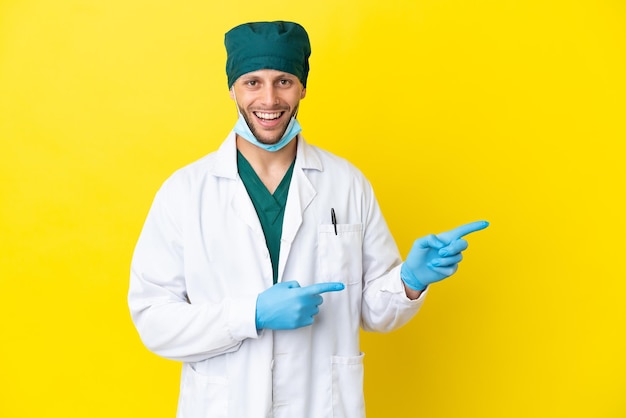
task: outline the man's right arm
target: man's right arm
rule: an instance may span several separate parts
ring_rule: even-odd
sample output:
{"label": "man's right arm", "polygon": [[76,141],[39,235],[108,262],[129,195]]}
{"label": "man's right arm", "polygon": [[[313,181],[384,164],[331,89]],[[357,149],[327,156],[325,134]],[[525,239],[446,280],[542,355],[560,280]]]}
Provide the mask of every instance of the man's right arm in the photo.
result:
{"label": "man's right arm", "polygon": [[237,350],[245,338],[258,338],[255,321],[256,295],[238,298],[223,298],[215,303],[193,303],[188,299],[184,267],[183,241],[181,223],[185,203],[176,187],[164,188],[159,191],[151,208],[133,254],[128,301],[132,319],[145,345],[153,352],[167,358],[182,361],[198,361]]}

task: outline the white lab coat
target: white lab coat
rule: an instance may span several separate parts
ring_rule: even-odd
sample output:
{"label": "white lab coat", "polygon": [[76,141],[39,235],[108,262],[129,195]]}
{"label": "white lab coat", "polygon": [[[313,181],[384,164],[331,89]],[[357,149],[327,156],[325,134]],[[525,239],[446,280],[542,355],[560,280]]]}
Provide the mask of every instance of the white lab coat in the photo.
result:
{"label": "white lab coat", "polygon": [[[346,290],[323,294],[324,301],[312,326],[287,331],[255,330],[256,296],[272,285],[272,266],[259,219],[237,171],[235,137],[232,132],[218,150],[178,171],[168,179],[157,193],[136,247],[132,262],[129,301],[133,321],[145,345],[158,355],[183,362],[178,413],[178,418],[281,418],[364,417],[363,358],[359,345],[359,329],[386,332],[402,326],[419,310],[425,295],[412,302],[405,295],[399,272],[401,261],[396,245],[386,225],[370,185],[363,175],[349,163],[298,138],[297,156],[285,211],[278,272],[278,281],[297,281],[303,286],[326,281],[343,281]],[[330,217],[331,207],[335,210],[338,224],[336,236]]]}

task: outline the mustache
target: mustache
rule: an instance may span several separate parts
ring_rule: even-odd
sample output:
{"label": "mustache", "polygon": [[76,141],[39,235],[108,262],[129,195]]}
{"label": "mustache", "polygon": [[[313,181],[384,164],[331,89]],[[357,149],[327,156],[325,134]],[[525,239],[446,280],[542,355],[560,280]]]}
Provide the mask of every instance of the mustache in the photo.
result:
{"label": "mustache", "polygon": [[[277,105],[264,107],[260,107],[256,106],[247,108],[246,111],[250,113],[251,112],[288,112],[292,111],[297,112],[298,106],[293,110],[289,105],[282,104]],[[236,105],[241,113],[245,113],[243,108],[238,104]]]}

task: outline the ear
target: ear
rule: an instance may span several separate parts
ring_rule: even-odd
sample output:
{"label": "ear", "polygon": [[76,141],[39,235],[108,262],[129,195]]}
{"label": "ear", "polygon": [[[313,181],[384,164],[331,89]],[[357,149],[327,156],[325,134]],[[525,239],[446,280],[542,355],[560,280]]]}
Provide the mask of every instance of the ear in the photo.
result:
{"label": "ear", "polygon": [[229,94],[231,99],[234,100],[235,100],[234,91],[234,86],[232,86],[229,90]]}
{"label": "ear", "polygon": [[304,99],[306,95],[306,88],[303,88],[302,90],[300,99]]}

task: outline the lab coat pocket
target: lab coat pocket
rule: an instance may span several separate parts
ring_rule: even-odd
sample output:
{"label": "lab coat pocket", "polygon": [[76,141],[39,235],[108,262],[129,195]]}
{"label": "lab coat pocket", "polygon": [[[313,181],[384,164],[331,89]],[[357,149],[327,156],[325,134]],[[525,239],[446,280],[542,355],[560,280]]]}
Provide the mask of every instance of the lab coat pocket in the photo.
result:
{"label": "lab coat pocket", "polygon": [[360,355],[347,357],[341,356],[332,356],[332,386],[333,418],[360,418],[365,417],[365,412],[363,392],[363,378],[364,374],[363,361],[364,354],[362,352]]}
{"label": "lab coat pocket", "polygon": [[228,379],[217,376],[209,376],[199,373],[194,369],[192,364],[186,363],[183,367],[183,373],[181,381],[181,387],[177,418],[224,418],[228,417]]}
{"label": "lab coat pocket", "polygon": [[[362,224],[321,224],[318,229],[318,267],[320,274],[319,280],[324,281],[339,281],[349,284],[361,283],[362,274]],[[337,229],[335,233],[335,225]]]}

